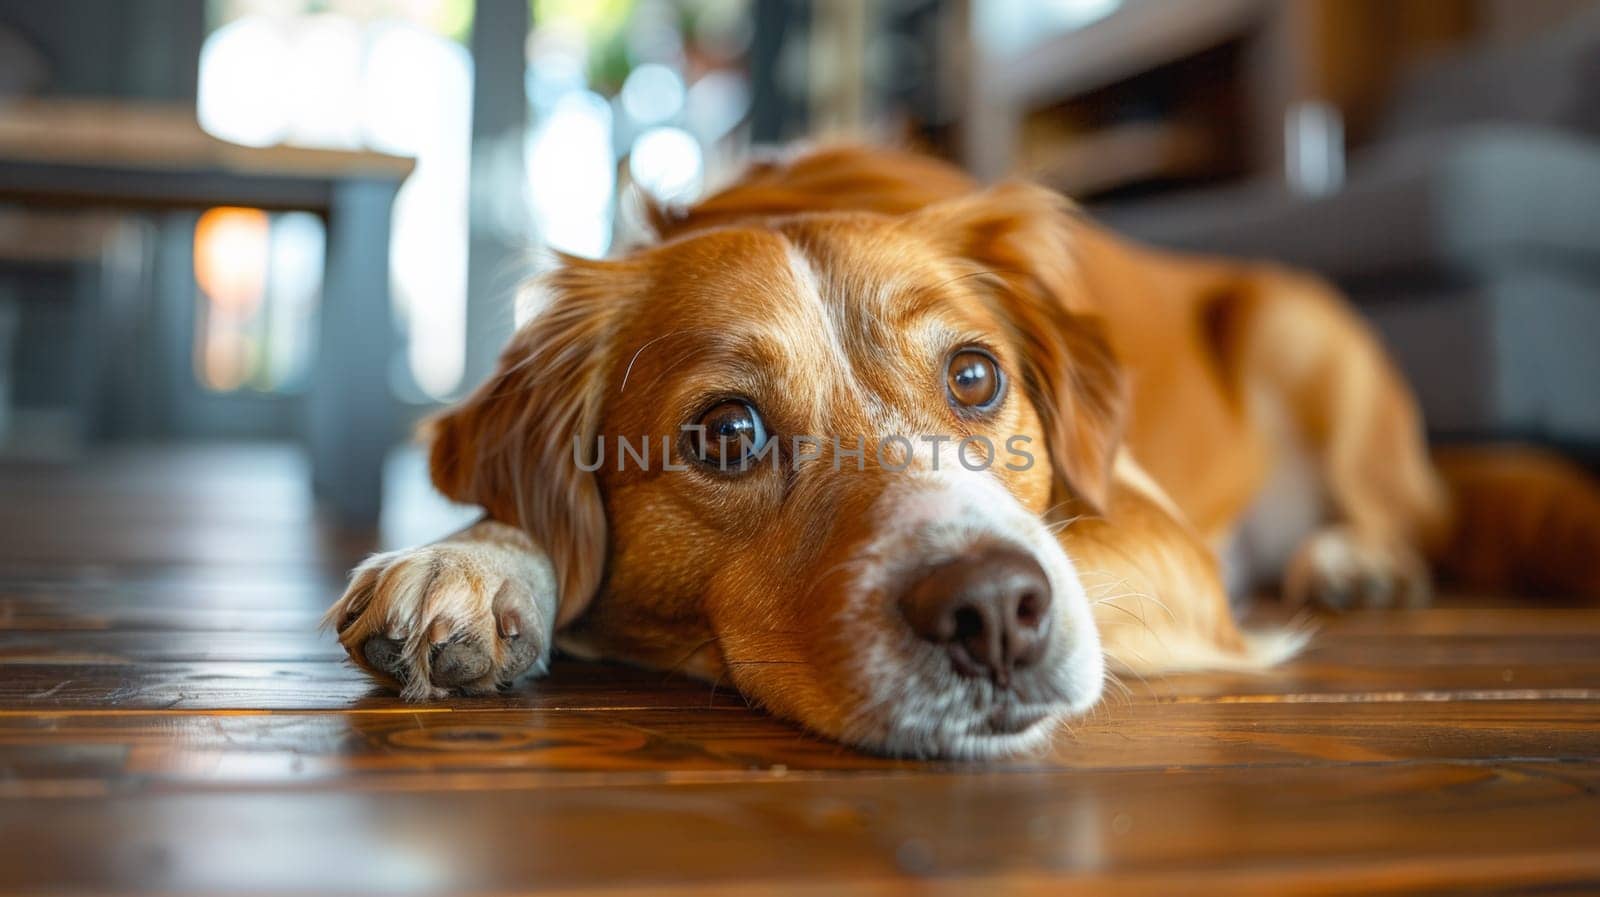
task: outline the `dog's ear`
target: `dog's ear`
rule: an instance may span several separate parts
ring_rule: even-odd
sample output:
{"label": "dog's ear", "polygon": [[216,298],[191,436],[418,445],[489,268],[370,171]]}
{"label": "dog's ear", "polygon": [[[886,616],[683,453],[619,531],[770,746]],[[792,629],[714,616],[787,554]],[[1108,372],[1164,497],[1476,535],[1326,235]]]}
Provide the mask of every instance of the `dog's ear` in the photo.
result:
{"label": "dog's ear", "polygon": [[494,520],[524,528],[551,560],[559,591],[558,627],[575,618],[592,599],[602,580],[607,550],[607,527],[598,479],[577,462],[592,453],[600,425],[616,310],[630,279],[622,264],[565,258],[562,267],[535,280],[529,289],[546,301],[543,308],[517,332],[501,356],[496,372],[461,403],[424,423],[423,436],[431,442],[430,470],[435,486],[452,501],[483,506]]}
{"label": "dog's ear", "polygon": [[907,219],[919,232],[933,237],[943,249],[973,264],[1021,356],[1021,379],[1043,424],[1056,483],[1057,502],[1076,497],[1096,513],[1105,511],[1111,485],[1113,462],[1122,437],[1128,402],[1128,384],[1093,310],[1077,265],[1087,263],[1074,252],[1075,211],[1063,197],[1042,187],[1021,183],[1010,183],[927,207]]}

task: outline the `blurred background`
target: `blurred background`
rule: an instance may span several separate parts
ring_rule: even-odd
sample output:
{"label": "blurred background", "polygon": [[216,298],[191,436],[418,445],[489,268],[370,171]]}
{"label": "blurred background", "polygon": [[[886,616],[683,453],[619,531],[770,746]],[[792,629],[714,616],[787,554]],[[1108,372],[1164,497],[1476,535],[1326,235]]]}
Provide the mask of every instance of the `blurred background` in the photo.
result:
{"label": "blurred background", "polygon": [[1284,261],[1319,271],[1347,289],[1389,342],[1441,438],[1519,437],[1594,457],[1600,436],[1600,4],[1590,0],[273,0],[0,0],[0,464],[40,470],[124,450],[212,460],[224,446],[252,473],[299,479],[326,516],[360,530],[382,519],[388,544],[424,539],[395,509],[431,503],[416,450],[405,447],[413,422],[482,379],[516,322],[512,294],[548,250],[598,257],[641,237],[636,192],[684,203],[735,174],[750,154],[791,140],[842,136],[907,143],[956,161],[986,180],[1023,174],[1065,191],[1123,232],[1164,245]]}

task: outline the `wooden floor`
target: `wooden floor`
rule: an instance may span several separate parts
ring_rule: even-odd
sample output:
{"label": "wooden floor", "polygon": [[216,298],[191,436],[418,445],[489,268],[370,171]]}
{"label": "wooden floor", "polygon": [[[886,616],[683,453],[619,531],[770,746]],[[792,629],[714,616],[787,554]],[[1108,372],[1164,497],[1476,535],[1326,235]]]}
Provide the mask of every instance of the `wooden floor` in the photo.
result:
{"label": "wooden floor", "polygon": [[926,764],[871,758],[807,736],[754,711],[728,690],[619,668],[559,662],[551,678],[504,696],[414,707],[370,688],[315,625],[361,542],[333,540],[314,524],[296,461],[282,452],[224,451],[116,458],[89,464],[0,468],[0,892],[338,892],[342,893],[591,891],[732,895],[777,893],[1320,894],[1600,892],[1600,610],[1463,607],[1347,617],[1329,625],[1305,658],[1271,676],[1208,675],[1130,684],[1044,756],[987,765]]}

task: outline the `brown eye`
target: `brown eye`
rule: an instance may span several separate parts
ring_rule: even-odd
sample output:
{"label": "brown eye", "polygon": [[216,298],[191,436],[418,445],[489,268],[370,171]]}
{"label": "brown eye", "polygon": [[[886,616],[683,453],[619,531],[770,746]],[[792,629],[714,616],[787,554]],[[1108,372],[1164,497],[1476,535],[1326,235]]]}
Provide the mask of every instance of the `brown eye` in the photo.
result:
{"label": "brown eye", "polygon": [[973,349],[963,349],[952,356],[947,369],[947,388],[951,398],[958,407],[985,410],[996,402],[1001,392],[1001,378],[997,363],[988,353]]}
{"label": "brown eye", "polygon": [[760,415],[751,404],[739,400],[729,400],[707,409],[689,430],[689,451],[695,459],[708,466],[725,471],[743,470],[768,443],[768,435]]}

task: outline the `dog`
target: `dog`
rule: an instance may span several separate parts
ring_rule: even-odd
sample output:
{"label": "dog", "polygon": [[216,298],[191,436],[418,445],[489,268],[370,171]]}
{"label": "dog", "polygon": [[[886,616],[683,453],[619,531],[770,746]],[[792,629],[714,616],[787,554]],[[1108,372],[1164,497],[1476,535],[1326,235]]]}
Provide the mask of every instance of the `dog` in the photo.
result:
{"label": "dog", "polygon": [[[658,241],[610,261],[568,258],[530,287],[538,309],[511,341],[489,381],[426,426],[434,484],[449,499],[485,508],[484,521],[432,545],[371,557],[326,617],[354,662],[413,701],[492,691],[545,668],[553,648],[733,683],[748,699],[820,735],[889,755],[980,758],[1029,750],[1100,699],[1109,669],[1146,675],[1193,669],[1267,669],[1305,643],[1299,629],[1242,630],[1229,597],[1275,581],[1288,602],[1336,609],[1424,604],[1433,564],[1475,569],[1481,583],[1537,570],[1550,586],[1596,595],[1597,490],[1564,462],[1530,453],[1461,458],[1443,467],[1430,457],[1416,403],[1370,331],[1328,284],[1286,268],[1154,251],[1111,235],[1054,192],[1021,182],[983,189],[954,167],[912,153],[834,146],[755,166],[733,185],[686,209],[650,209]],[[1564,510],[1573,538],[1554,548],[1547,526],[1490,513],[1488,526],[1463,527],[1458,499]]]}

